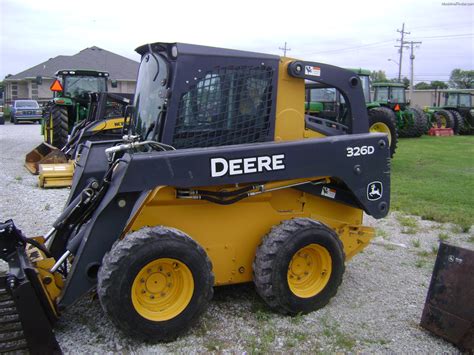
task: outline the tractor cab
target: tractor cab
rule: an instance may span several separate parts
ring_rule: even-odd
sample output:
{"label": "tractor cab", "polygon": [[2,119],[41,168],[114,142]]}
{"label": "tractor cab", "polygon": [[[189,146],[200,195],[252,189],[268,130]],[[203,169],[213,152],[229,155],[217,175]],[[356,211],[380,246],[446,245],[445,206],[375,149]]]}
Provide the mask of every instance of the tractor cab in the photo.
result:
{"label": "tractor cab", "polygon": [[86,70],[60,70],[55,73],[56,80],[51,87],[51,89],[54,93],[55,97],[65,97],[78,100],[88,100],[88,94],[92,92],[107,92],[107,80],[109,76],[109,73],[100,71]]}
{"label": "tractor cab", "polygon": [[445,107],[462,108],[471,108],[473,107],[472,103],[471,94],[469,93],[457,91],[449,91],[445,93]]}
{"label": "tractor cab", "polygon": [[371,86],[374,88],[374,101],[384,106],[388,106],[395,111],[404,110],[408,104],[405,94],[405,86],[401,83],[383,82],[385,83],[375,83]]}

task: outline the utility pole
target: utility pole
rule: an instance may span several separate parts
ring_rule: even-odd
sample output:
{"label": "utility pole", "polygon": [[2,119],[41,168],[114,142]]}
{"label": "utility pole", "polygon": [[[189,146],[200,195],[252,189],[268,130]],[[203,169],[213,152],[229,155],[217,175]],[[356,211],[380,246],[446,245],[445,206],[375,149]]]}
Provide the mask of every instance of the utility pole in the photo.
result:
{"label": "utility pole", "polygon": [[414,50],[414,45],[418,45],[422,43],[420,40],[419,42],[413,41],[405,41],[407,42],[402,42],[402,44],[409,44],[411,49],[410,54],[411,69],[410,76],[410,101],[413,97],[414,83],[414,60],[415,58],[413,48]]}
{"label": "utility pole", "polygon": [[398,30],[397,28],[397,32],[401,33],[401,39],[396,41],[400,41],[400,45],[394,47],[399,48],[399,66],[398,77],[398,81],[401,82],[401,72],[402,64],[403,52],[403,48],[409,48],[404,46],[404,35],[406,34],[410,34],[410,32],[405,32],[404,29],[405,27],[403,22],[402,29],[403,30]]}
{"label": "utility pole", "polygon": [[287,42],[285,42],[284,47],[279,47],[279,49],[284,51],[284,57],[286,57],[287,50],[288,51],[292,51],[290,50],[292,49],[287,47]]}

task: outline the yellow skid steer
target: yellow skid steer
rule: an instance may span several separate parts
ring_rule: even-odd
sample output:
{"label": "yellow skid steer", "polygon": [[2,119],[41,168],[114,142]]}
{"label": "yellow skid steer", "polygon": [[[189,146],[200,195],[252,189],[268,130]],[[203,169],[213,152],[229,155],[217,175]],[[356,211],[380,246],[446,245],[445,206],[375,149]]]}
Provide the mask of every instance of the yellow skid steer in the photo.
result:
{"label": "yellow skid steer", "polygon": [[[0,281],[0,289],[18,333],[0,337],[0,352],[27,348],[34,352],[50,353],[59,349],[54,333],[54,323],[65,309],[90,291],[96,289],[103,311],[126,336],[153,341],[170,341],[187,331],[205,311],[217,286],[248,282],[253,282],[258,293],[271,309],[285,315],[305,314],[325,306],[335,294],[343,279],[346,262],[368,245],[374,234],[373,228],[362,225],[364,212],[378,219],[388,214],[390,201],[390,150],[386,134],[369,132],[367,112],[360,79],[351,71],[325,64],[264,54],[178,43],[153,43],[136,48],[141,57],[133,110],[126,136],[113,142],[89,141],[85,143],[75,170],[70,195],[64,210],[44,237],[27,238],[10,219],[0,225],[0,256],[9,263],[10,269]],[[312,81],[339,89],[351,113],[346,127],[330,125],[305,114],[305,81]]]}

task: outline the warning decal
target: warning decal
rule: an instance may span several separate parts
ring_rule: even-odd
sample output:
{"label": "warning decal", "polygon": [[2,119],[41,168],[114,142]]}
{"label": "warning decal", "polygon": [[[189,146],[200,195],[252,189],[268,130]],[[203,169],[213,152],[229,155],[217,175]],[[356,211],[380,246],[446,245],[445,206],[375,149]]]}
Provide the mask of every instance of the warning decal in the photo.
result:
{"label": "warning decal", "polygon": [[305,75],[316,76],[318,76],[319,77],[321,73],[320,67],[314,66],[305,66]]}
{"label": "warning decal", "polygon": [[334,199],[336,195],[336,190],[325,186],[322,188],[321,195],[323,196]]}

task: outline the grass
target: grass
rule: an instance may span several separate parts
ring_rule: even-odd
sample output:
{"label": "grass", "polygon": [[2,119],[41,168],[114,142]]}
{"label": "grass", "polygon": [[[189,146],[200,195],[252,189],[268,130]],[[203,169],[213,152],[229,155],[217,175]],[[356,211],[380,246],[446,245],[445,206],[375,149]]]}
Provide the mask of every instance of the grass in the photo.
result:
{"label": "grass", "polygon": [[412,243],[413,247],[418,248],[419,248],[421,244],[419,239],[416,239],[412,240]]}
{"label": "grass", "polygon": [[449,235],[446,233],[442,232],[438,234],[438,239],[441,241],[447,241],[449,239]]}
{"label": "grass", "polygon": [[473,162],[474,150],[474,136],[434,137],[424,136],[416,139],[400,139],[397,151],[392,162],[391,208],[407,214],[418,215],[424,219],[442,222],[451,222],[457,224],[464,233],[474,224],[474,210],[472,206],[474,195],[474,166]]}
{"label": "grass", "polygon": [[329,339],[334,347],[339,350],[342,349],[346,351],[350,351],[354,348],[356,344],[356,340],[351,336],[345,332],[342,331],[338,322],[334,320],[329,321],[329,317],[325,316],[321,318],[321,323],[323,326],[323,332],[322,330],[323,335]]}

